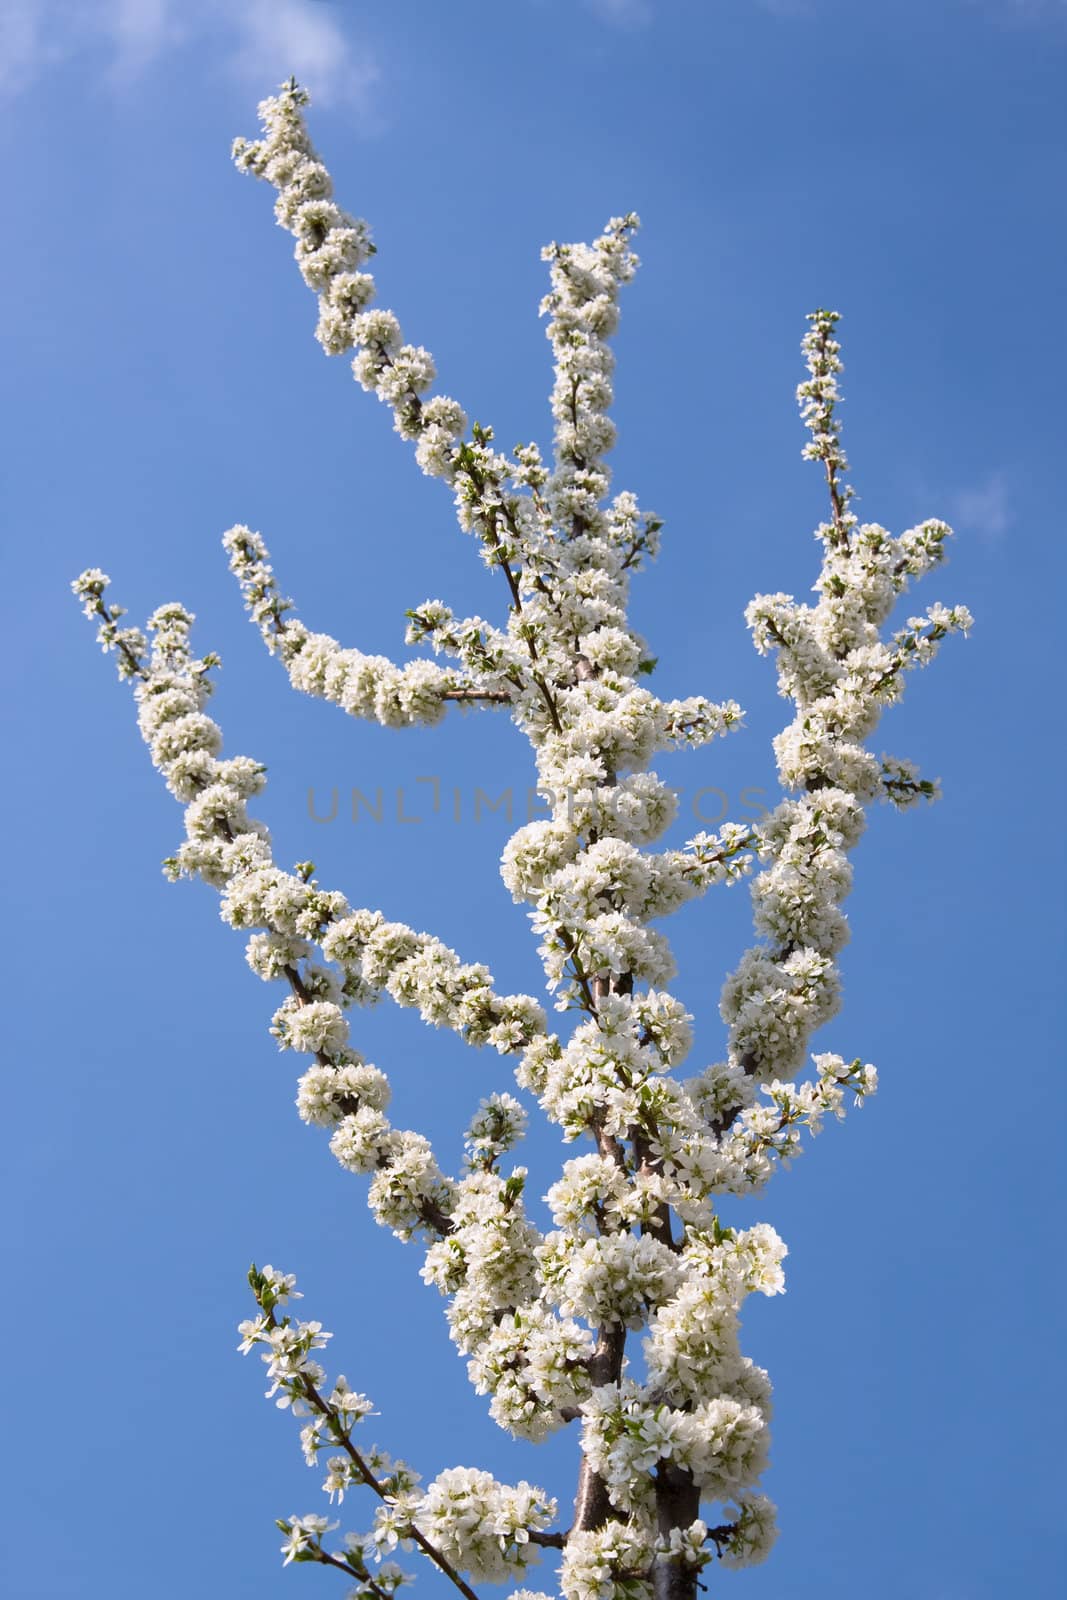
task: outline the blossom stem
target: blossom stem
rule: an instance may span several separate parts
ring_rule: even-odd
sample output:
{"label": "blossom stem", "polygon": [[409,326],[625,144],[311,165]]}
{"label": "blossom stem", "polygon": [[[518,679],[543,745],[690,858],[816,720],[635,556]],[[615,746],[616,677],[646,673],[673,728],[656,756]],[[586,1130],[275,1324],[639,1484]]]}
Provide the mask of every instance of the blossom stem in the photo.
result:
{"label": "blossom stem", "polygon": [[[304,1374],[300,1374],[299,1379],[302,1395],[320,1415],[329,1419],[335,1425],[330,1431],[356,1469],[360,1482],[368,1487],[384,1502],[388,1502],[390,1495],[385,1483],[377,1478],[361,1454],[352,1443],[348,1431],[341,1422],[335,1409],[322,1397],[314,1383]],[[419,1548],[457,1588],[466,1600],[479,1600],[477,1593],[467,1584],[453,1565],[413,1523],[408,1530],[408,1534]],[[268,1325],[272,1328],[279,1326],[271,1309],[267,1313]]]}

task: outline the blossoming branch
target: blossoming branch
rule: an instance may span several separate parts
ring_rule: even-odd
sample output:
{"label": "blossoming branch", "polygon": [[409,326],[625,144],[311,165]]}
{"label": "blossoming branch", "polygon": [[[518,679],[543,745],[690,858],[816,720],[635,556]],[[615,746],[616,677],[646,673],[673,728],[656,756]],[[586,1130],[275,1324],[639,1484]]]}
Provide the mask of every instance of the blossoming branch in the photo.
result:
{"label": "blossoming branch", "polygon": [[[266,781],[255,759],[222,755],[222,731],[207,711],[217,657],[193,653],[190,612],[163,605],[141,630],[124,625],[102,571],[86,571],[73,586],[133,691],[150,756],[185,813],[185,837],[165,868],[218,890],[224,920],[247,935],[252,970],[287,990],[270,1026],[279,1046],[306,1057],[296,1090],[299,1117],[326,1132],[336,1161],[366,1181],[374,1219],[420,1249],[422,1278],[444,1298],[450,1335],[498,1425],[532,1444],[568,1427],[577,1433],[578,1479],[571,1513],[529,1482],[505,1486],[477,1466],[457,1464],[424,1487],[414,1470],[359,1440],[372,1403],[317,1364],[329,1335],[286,1312],[296,1280],[269,1267],[250,1272],[257,1314],[241,1326],[242,1349],[262,1347],[273,1398],[300,1418],[307,1462],[328,1451],[323,1489],[339,1511],[365,1503],[371,1521],[331,1542],[336,1523],[312,1512],[283,1519],[285,1562],[319,1562],[354,1579],[356,1595],[382,1600],[408,1579],[393,1555],[411,1550],[473,1600],[475,1583],[519,1582],[544,1551],[558,1552],[565,1600],[694,1600],[702,1569],[764,1560],[775,1538],[774,1508],[758,1487],[768,1456],[771,1382],[740,1350],[740,1310],[749,1293],[779,1294],[785,1246],[770,1226],[724,1227],[719,1197],[753,1195],[823,1122],[875,1091],[875,1068],[825,1051],[801,1079],[814,1033],[838,1012],[850,860],[872,801],[908,807],[936,790],[909,762],[874,753],[868,742],[914,668],[929,664],[945,636],[970,627],[967,609],[936,604],[887,633],[898,597],[944,559],[947,525],[929,520],[898,535],[855,518],[839,426],[837,313],[813,312],[803,343],[808,375],[798,390],[809,458],[822,465],[828,498],[812,604],[782,593],[755,597],[746,615],[757,650],[776,657],[779,690],[793,714],[773,745],[785,797],[766,817],[698,833],[679,849],[656,847],[675,817],[677,798],[650,766],[663,750],[698,747],[741,726],[734,700],[662,700],[647,683],[655,658],[626,615],[630,580],[658,551],[660,520],[610,484],[612,349],[622,288],[634,274],[636,217],[613,218],[593,244],[548,246],[549,291],[542,304],[554,358],[552,458],[530,442],[505,455],[454,399],[435,390],[435,362],[375,300],[370,228],[341,209],[305,126],[306,94],[292,81],[260,107],[263,138],[235,144],[237,166],[274,187],[276,220],[293,236],[298,269],[318,301],[317,337],[329,355],[350,354],[357,382],[384,402],[422,470],[451,490],[459,525],[502,585],[498,620],[458,616],[445,600],[425,599],[408,610],[407,643],[433,652],[394,662],[309,628],[279,585],[262,535],[237,526],[223,540],[251,617],[297,690],[394,729],[437,723],[455,708],[506,713],[533,748],[538,789],[553,808],[512,835],[500,865],[507,890],[528,908],[556,1021],[534,996],[499,994],[487,966],[318,882],[311,863],[278,864],[266,826],[248,811]],[[464,1171],[444,1173],[424,1135],[390,1122],[388,1076],[351,1042],[350,1012],[380,995],[514,1061],[514,1085],[484,1098],[467,1128]],[[693,1020],[669,990],[675,962],[659,923],[683,904],[749,874],[756,936],[722,987],[723,1056],[683,1078]],[[545,1198],[552,1227],[542,1231],[526,1201],[527,1170],[512,1159],[534,1108],[556,1125],[570,1153]]]}

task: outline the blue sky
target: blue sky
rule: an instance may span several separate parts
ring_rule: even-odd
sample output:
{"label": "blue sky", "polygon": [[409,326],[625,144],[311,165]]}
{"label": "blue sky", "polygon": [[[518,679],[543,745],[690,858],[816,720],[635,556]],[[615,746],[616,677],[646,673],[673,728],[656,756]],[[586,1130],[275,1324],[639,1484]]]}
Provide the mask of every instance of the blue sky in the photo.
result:
{"label": "blue sky", "polygon": [[[7,1517],[0,1581],[13,1600],[341,1594],[333,1573],[280,1567],[273,1516],[321,1508],[291,1422],[263,1402],[260,1372],[233,1351],[250,1258],[299,1272],[308,1313],[336,1331],[332,1361],[378,1401],[377,1439],[429,1475],[459,1460],[572,1493],[574,1438],[537,1450],[507,1442],[468,1387],[414,1253],[372,1226],[361,1190],[292,1111],[293,1064],[267,1037],[275,996],[252,977],[207,888],[167,886],[157,867],[180,837],[180,816],[138,741],[130,703],[68,596],[69,578],[99,563],[136,619],[171,597],[197,610],[200,642],[225,658],[216,710],[231,749],[268,762],[265,815],[283,861],[313,857],[322,880],[491,962],[503,987],[538,987],[532,941],[496,874],[504,817],[471,818],[474,787],[525,794],[530,760],[508,724],[481,715],[408,735],[367,728],[293,694],[244,619],[218,538],[237,519],[262,529],[307,621],[367,650],[401,653],[404,608],[432,594],[489,615],[501,598],[378,406],[312,340],[313,304],[271,219],[269,192],[231,170],[229,140],[255,131],[255,101],[292,70],[314,91],[313,129],[345,204],[374,223],[380,298],[437,357],[442,384],[503,439],[547,438],[548,348],[536,315],[546,240],[591,237],[611,213],[640,211],[642,271],[626,294],[618,351],[616,479],[666,518],[665,553],[636,589],[634,615],[658,657],[660,692],[740,699],[749,731],[663,768],[683,788],[682,839],[697,788],[774,793],[769,741],[786,713],[741,621],[755,591],[808,589],[822,500],[793,406],[804,312],[825,303],[843,312],[845,427],[861,515],[898,531],[929,514],[955,521],[953,561],[920,595],[970,605],[978,624],[910,685],[878,741],[944,781],[940,805],[902,816],[877,813],[858,853],[844,1008],[817,1044],[878,1063],[883,1090],[848,1126],[832,1129],[745,1214],[773,1222],[790,1244],[787,1297],[749,1308],[745,1344],[777,1384],[773,1470],[783,1536],[768,1567],[712,1583],[745,1599],[974,1600],[1059,1593],[1063,1491],[1059,1091],[1063,1062],[1062,650],[1062,191],[1067,4],[986,0],[849,4],[839,0],[518,0],[499,8],[309,0],[0,0],[0,106],[9,228],[3,260],[10,767],[5,787],[9,982]],[[508,1069],[384,1008],[355,1018],[356,1042],[393,1077],[398,1120],[426,1126],[454,1167],[467,1113]],[[747,891],[733,889],[673,919],[680,992],[699,1018],[693,1070],[720,1055],[717,988],[749,937]],[[421,775],[461,793],[461,822],[427,813]],[[384,821],[346,819],[351,787],[385,791]],[[534,1137],[528,1158],[541,1194],[557,1161],[551,1138]],[[312,822],[306,797],[341,791],[336,822]]]}

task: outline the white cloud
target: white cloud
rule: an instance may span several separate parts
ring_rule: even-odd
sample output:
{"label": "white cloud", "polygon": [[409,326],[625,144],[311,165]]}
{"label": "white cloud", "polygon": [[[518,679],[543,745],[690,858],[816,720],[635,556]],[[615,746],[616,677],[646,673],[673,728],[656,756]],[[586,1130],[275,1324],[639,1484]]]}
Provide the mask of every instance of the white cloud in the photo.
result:
{"label": "white cloud", "polygon": [[652,19],[652,7],[651,0],[586,0],[589,7],[604,20],[615,25],[629,28],[643,25]]}
{"label": "white cloud", "polygon": [[1067,0],[960,0],[961,5],[979,21],[983,21],[995,27],[1016,27],[1045,26],[1060,29],[1067,20]]}
{"label": "white cloud", "polygon": [[[991,19],[1024,21],[1067,15],[1067,0],[960,0],[963,6],[986,14]],[[608,23],[627,28],[634,28],[653,21],[657,0],[585,0],[586,7]],[[754,9],[784,19],[804,19],[817,16],[820,10],[820,0],[747,0]],[[882,9],[890,9],[893,0],[882,0]],[[571,0],[561,0],[566,5]]]}
{"label": "white cloud", "polygon": [[379,72],[369,55],[356,53],[330,9],[311,0],[243,0],[236,8],[238,32],[238,50],[232,64],[242,75],[259,83],[275,84],[291,74],[307,86],[320,104],[342,100],[364,107]]}
{"label": "white cloud", "polygon": [[1007,481],[1003,472],[995,471],[983,483],[956,492],[949,500],[950,520],[961,529],[968,529],[992,543],[999,541],[1015,519],[1009,502]]}
{"label": "white cloud", "polygon": [[784,19],[807,19],[816,16],[817,0],[757,0],[758,9]]}
{"label": "white cloud", "polygon": [[53,62],[63,59],[65,52],[58,38],[51,37],[45,26],[44,7],[39,0],[2,0],[0,7],[0,88],[6,92],[18,89]]}
{"label": "white cloud", "polygon": [[98,27],[112,42],[114,53],[114,68],[119,75],[133,78],[154,63],[162,53],[182,42],[183,34],[172,0],[106,0],[100,8]]}
{"label": "white cloud", "polygon": [[70,62],[102,60],[105,73],[119,84],[141,78],[169,54],[188,45],[212,52],[208,59],[263,94],[292,73],[310,89],[317,102],[344,104],[364,112],[378,73],[372,58],[345,32],[335,11],[318,0],[147,0],[0,0],[0,91],[10,95],[26,89],[52,68]]}
{"label": "white cloud", "polygon": [[[586,7],[606,22],[622,28],[633,29],[652,22],[656,11],[656,0],[585,0]],[[755,8],[783,18],[807,17],[811,13],[816,0],[748,0]],[[1029,3],[1029,0],[1010,0],[1010,3]]]}

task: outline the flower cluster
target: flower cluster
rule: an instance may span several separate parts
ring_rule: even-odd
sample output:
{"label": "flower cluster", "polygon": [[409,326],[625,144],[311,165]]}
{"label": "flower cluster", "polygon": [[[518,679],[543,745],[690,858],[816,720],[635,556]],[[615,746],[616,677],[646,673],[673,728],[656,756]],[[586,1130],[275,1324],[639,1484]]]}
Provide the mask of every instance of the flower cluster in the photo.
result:
{"label": "flower cluster", "polygon": [[168,786],[185,805],[186,839],[165,865],[171,875],[201,878],[222,892],[222,917],[234,928],[250,932],[247,960],[261,978],[286,982],[291,993],[275,1013],[272,1030],[280,1046],[315,1058],[298,1085],[297,1106],[304,1121],[332,1129],[331,1149],[347,1169],[374,1175],[369,1198],[377,1220],[406,1239],[419,1232],[435,1238],[447,1232],[454,1185],[442,1174],[423,1135],[394,1129],[384,1114],[390,1096],[386,1077],[351,1047],[346,1009],[384,992],[438,1025],[453,1027],[473,1043],[489,1044],[504,1053],[522,1050],[545,1030],[543,1009],[529,996],[499,996],[484,964],[465,964],[440,941],[385,919],[380,912],[353,911],[341,894],[319,887],[307,862],[290,874],[274,864],[267,827],[248,816],[247,803],[266,782],[262,766],[243,757],[221,759],[222,731],[206,711],[216,657],[194,658],[190,645],[191,614],[177,604],[162,607],[147,621],[151,650],[140,632],[116,628],[120,610],[106,603],[107,576],[93,569],[74,583],[89,615],[99,618],[99,638],[118,657],[122,675],[134,681],[141,732]]}
{"label": "flower cluster", "polygon": [[912,764],[873,754],[865,745],[886,707],[900,700],[907,670],[930,663],[947,634],[968,631],[972,619],[966,607],[936,604],[886,639],[882,631],[898,597],[918,578],[943,562],[950,529],[941,521],[929,520],[895,537],[877,524],[860,524],[848,508],[852,491],[839,480],[846,463],[837,422],[839,355],[835,312],[817,311],[803,343],[810,377],[798,387],[802,414],[812,436],[804,454],[824,462],[831,493],[832,518],[816,530],[823,550],[815,605],[802,604],[785,594],[756,596],[746,614],[758,651],[777,655],[779,692],[796,704],[795,718],[774,742],[782,785],[800,796],[783,800],[761,827],[761,856],[770,863],[751,886],[757,932],[765,942],[747,951],[722,991],[721,1011],[728,1028],[728,1061],[714,1070],[712,1126],[722,1132],[752,1102],[757,1086],[792,1079],[806,1059],[808,1039],[839,1010],[840,984],[835,958],[849,936],[841,905],[852,885],[848,855],[864,829],[864,805],[881,798],[903,807],[936,793],[936,784],[920,779]]}
{"label": "flower cluster", "polygon": [[[339,1526],[316,1514],[290,1518],[278,1525],[286,1533],[285,1562],[314,1560],[349,1571],[377,1595],[383,1580],[387,1593],[405,1579],[390,1563],[381,1566],[383,1555],[397,1546],[414,1544],[450,1578],[462,1572],[496,1582],[522,1573],[541,1553],[531,1538],[553,1521],[557,1504],[525,1481],[511,1487],[474,1468],[446,1469],[422,1491],[418,1473],[374,1447],[360,1448],[353,1441],[354,1430],[374,1409],[365,1396],[352,1391],[342,1375],[327,1393],[325,1373],[309,1352],[323,1348],[331,1336],[316,1322],[293,1322],[287,1313],[278,1318],[275,1311],[295,1293],[295,1279],[268,1266],[259,1271],[253,1264],[249,1276],[259,1315],[240,1324],[242,1354],[260,1345],[271,1383],[267,1394],[299,1418],[310,1417],[300,1439],[308,1465],[315,1465],[323,1448],[333,1448],[323,1488],[332,1501],[342,1501],[349,1489],[368,1488],[377,1499],[373,1528],[367,1534],[346,1534],[343,1552],[330,1556],[322,1547],[322,1537]],[[373,1578],[366,1565],[369,1558],[380,1564]]]}
{"label": "flower cluster", "polygon": [[292,606],[277,587],[265,542],[260,535],[240,524],[228,530],[223,541],[252,617],[272,653],[278,653],[295,689],[337,704],[352,716],[391,727],[438,723],[445,712],[447,699],[471,699],[463,674],[443,671],[430,661],[418,660],[398,668],[384,656],[368,655],[353,648],[343,648],[332,636],[311,632],[291,615]]}
{"label": "flower cluster", "polygon": [[455,1564],[475,1577],[495,1583],[519,1575],[541,1555],[529,1534],[545,1529],[556,1517],[557,1503],[524,1481],[512,1487],[499,1484],[488,1472],[459,1467],[445,1470],[430,1484],[418,1507],[414,1523]]}
{"label": "flower cluster", "polygon": [[[740,1314],[746,1295],[782,1293],[784,1244],[769,1226],[724,1227],[719,1196],[752,1194],[801,1150],[801,1137],[875,1091],[875,1068],[827,1051],[814,1056],[815,1076],[798,1082],[814,1033],[838,1011],[852,852],[873,799],[905,807],[937,791],[909,762],[873,753],[867,742],[914,667],[928,664],[944,638],[971,625],[966,607],[934,605],[887,633],[892,607],[914,580],[943,562],[948,527],[930,520],[898,536],[854,516],[838,419],[836,313],[811,317],[800,406],[830,497],[814,604],[784,594],[758,595],[746,613],[757,650],[776,655],[779,690],[795,711],[774,746],[785,798],[757,828],[728,824],[676,848],[655,848],[675,817],[676,797],[650,766],[661,751],[696,747],[741,726],[737,702],[657,697],[647,682],[657,663],[628,621],[630,577],[657,551],[661,524],[626,491],[609,498],[613,351],[621,288],[634,275],[636,216],[612,219],[594,243],[549,246],[550,290],[543,304],[554,361],[552,461],[528,443],[506,457],[451,397],[433,393],[433,357],[403,338],[397,317],[375,306],[368,225],[341,210],[305,126],[306,94],[292,82],[261,107],[262,139],[236,143],[237,165],[271,184],[303,278],[319,300],[318,338],[328,354],[351,353],[356,380],[385,403],[423,471],[449,485],[459,521],[507,589],[500,626],[431,598],[407,611],[407,641],[451,660],[392,663],[307,629],[277,585],[264,539],[240,525],[224,541],[251,616],[296,688],[391,728],[439,722],[453,703],[504,707],[530,744],[551,815],[517,830],[500,865],[508,891],[528,908],[549,994],[574,1025],[555,1034],[533,996],[498,994],[487,967],[318,883],[310,862],[284,871],[248,804],[264,787],[264,768],[244,757],[223,757],[221,731],[206,711],[216,658],[192,656],[189,612],[165,605],[140,630],[123,626],[96,568],[73,585],[135,695],[141,732],[168,787],[185,808],[185,837],[167,869],[217,888],[225,922],[246,934],[251,969],[289,990],[271,1022],[277,1045],[306,1057],[296,1105],[346,1169],[366,1176],[376,1220],[425,1248],[421,1277],[445,1298],[450,1335],[497,1424],[526,1441],[578,1423],[582,1456],[573,1526],[553,1532],[556,1503],[526,1482],[505,1486],[477,1467],[447,1467],[426,1488],[408,1466],[355,1441],[372,1403],[318,1363],[329,1337],[318,1323],[289,1318],[294,1281],[268,1267],[250,1274],[259,1314],[241,1325],[242,1350],[261,1346],[274,1400],[301,1417],[305,1459],[324,1462],[331,1504],[362,1488],[377,1500],[371,1528],[324,1547],[336,1525],[315,1514],[281,1521],[286,1562],[314,1561],[347,1572],[363,1600],[384,1600],[405,1580],[390,1553],[415,1547],[470,1600],[469,1581],[518,1581],[542,1546],[560,1550],[564,1600],[694,1600],[700,1571],[713,1559],[731,1568],[764,1560],[775,1538],[774,1507],[757,1489],[769,1453],[770,1379],[740,1349]],[[351,1044],[347,1011],[382,994],[475,1045],[514,1057],[518,1091],[483,1094],[466,1130],[464,1171],[446,1176],[423,1135],[392,1126],[388,1079]],[[756,939],[723,987],[724,1058],[683,1082],[693,1020],[669,989],[675,962],[659,921],[696,897],[751,873]],[[553,1226],[542,1233],[527,1208],[528,1169],[510,1164],[534,1100],[572,1151],[544,1199]],[[642,1339],[641,1365],[627,1363],[632,1337]]]}

